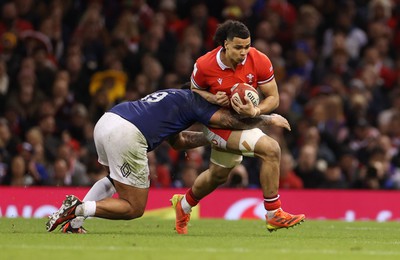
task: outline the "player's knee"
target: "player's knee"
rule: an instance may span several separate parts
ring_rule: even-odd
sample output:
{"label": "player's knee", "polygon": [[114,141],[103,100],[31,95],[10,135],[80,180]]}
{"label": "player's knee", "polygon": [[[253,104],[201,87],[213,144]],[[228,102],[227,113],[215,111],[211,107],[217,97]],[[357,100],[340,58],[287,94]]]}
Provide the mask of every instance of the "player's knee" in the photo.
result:
{"label": "player's knee", "polygon": [[267,158],[270,160],[279,160],[280,158],[281,153],[281,149],[278,142],[272,138],[266,136],[262,138],[261,138],[257,144],[256,143],[255,151],[258,156],[263,158]]}

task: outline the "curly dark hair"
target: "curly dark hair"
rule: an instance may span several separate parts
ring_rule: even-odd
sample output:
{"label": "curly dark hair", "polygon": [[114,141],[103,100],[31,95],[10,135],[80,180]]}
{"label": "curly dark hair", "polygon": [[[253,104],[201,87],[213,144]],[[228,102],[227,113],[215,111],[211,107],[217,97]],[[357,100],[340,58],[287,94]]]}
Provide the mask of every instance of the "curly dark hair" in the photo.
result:
{"label": "curly dark hair", "polygon": [[223,47],[224,47],[224,43],[226,39],[231,40],[235,37],[237,37],[243,39],[250,37],[250,32],[246,25],[241,22],[233,20],[228,20],[223,23],[219,25],[214,36],[214,41],[219,45]]}

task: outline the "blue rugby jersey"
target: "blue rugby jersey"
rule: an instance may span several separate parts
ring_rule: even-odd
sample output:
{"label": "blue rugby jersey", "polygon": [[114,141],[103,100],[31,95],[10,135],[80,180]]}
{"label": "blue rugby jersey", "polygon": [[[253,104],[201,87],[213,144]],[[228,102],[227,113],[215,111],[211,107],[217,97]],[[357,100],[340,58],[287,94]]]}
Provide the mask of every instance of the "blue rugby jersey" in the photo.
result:
{"label": "blue rugby jersey", "polygon": [[108,111],[118,115],[134,124],[142,133],[146,138],[148,145],[148,151],[155,149],[163,140],[172,135],[182,131],[191,126],[194,122],[199,122],[205,125],[208,125],[210,118],[220,107],[212,104],[208,102],[197,94],[188,89],[165,89],[150,94],[140,100],[124,102],[113,107]]}

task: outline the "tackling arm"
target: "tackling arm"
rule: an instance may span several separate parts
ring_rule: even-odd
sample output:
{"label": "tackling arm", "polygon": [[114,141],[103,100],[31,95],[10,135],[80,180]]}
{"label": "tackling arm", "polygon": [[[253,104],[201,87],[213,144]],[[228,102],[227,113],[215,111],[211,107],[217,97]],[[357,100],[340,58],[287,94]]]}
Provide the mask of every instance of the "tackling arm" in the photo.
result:
{"label": "tackling arm", "polygon": [[[285,118],[280,115],[276,114],[266,115],[262,115],[258,117],[252,118],[242,118],[236,113],[229,109],[221,108],[211,117],[209,125],[210,127],[219,128],[223,128],[237,130],[242,130],[255,128],[259,128],[263,131],[266,131],[266,127],[274,125],[275,126],[282,127],[290,131],[291,129],[289,122]],[[205,135],[201,132],[189,131],[184,131],[172,136],[167,139],[168,142],[174,149],[179,150],[192,149],[197,147],[204,146],[209,144],[209,142]]]}
{"label": "tackling arm", "polygon": [[198,147],[204,146],[209,144],[209,142],[206,138],[202,132],[188,131],[184,131],[172,136],[167,139],[168,143],[176,150],[181,150],[192,149]]}
{"label": "tackling arm", "polygon": [[217,128],[222,128],[236,130],[243,130],[255,128],[259,128],[263,130],[267,127],[273,125],[285,128],[290,131],[291,130],[289,122],[285,118],[280,115],[276,114],[266,115],[262,115],[258,117],[252,118],[243,118],[238,114],[229,109],[221,108],[211,117],[209,124],[210,127]]}
{"label": "tackling arm", "polygon": [[201,97],[205,99],[209,102],[220,106],[225,107],[229,106],[229,98],[225,92],[219,91],[215,94],[215,95],[205,90],[201,90],[196,88],[192,85],[191,86],[191,90],[196,93],[200,95]]}

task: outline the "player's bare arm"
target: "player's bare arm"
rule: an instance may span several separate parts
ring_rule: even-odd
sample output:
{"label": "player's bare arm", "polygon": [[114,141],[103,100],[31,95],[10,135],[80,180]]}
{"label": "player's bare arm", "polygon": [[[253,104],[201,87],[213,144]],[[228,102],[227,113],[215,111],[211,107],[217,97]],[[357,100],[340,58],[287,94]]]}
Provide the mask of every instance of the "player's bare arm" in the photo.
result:
{"label": "player's bare arm", "polygon": [[[265,115],[255,118],[243,118],[227,109],[219,109],[213,116],[210,121],[210,126],[217,128],[227,128],[241,130],[256,128],[260,128],[263,132],[267,131],[268,127],[273,125],[275,126],[282,127],[290,131],[292,130],[289,123],[285,118],[278,114]],[[176,150],[180,150],[191,149],[202,146],[208,145],[209,142],[202,132],[190,131],[184,131],[172,136],[167,139],[168,143]]]}
{"label": "player's bare arm", "polygon": [[278,114],[264,115],[259,117],[251,118],[244,118],[232,110],[228,109],[220,109],[211,117],[210,121],[209,126],[215,128],[221,128],[241,130],[256,128],[264,129],[269,126],[273,125],[285,128],[290,131],[291,130],[289,122],[285,118]]}
{"label": "player's bare arm", "polygon": [[205,90],[202,90],[195,88],[192,85],[191,89],[209,102],[220,106],[225,107],[229,106],[229,99],[228,95],[224,92],[220,91],[215,94],[215,95]]}
{"label": "player's bare arm", "polygon": [[181,150],[192,149],[197,147],[204,146],[209,144],[209,142],[204,135],[203,132],[189,131],[184,131],[172,136],[167,139],[168,143],[176,150]]}
{"label": "player's bare arm", "polygon": [[279,96],[278,87],[276,82],[275,79],[274,79],[269,82],[265,84],[261,85],[259,85],[259,88],[265,97],[260,103],[258,107],[260,110],[260,114],[267,114],[271,112],[276,109],[279,105]]}

